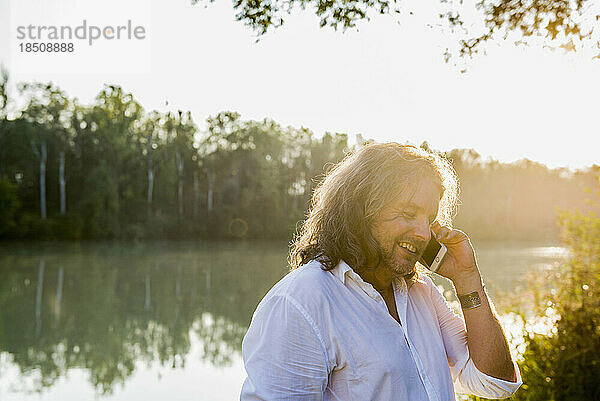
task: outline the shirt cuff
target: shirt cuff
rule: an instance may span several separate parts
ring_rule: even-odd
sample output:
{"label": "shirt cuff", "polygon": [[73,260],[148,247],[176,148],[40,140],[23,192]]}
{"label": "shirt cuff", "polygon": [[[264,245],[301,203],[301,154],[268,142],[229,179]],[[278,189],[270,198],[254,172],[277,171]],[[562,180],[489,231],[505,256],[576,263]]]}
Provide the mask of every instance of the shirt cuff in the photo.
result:
{"label": "shirt cuff", "polygon": [[516,375],[516,382],[499,379],[488,375],[478,370],[471,358],[469,358],[464,368],[455,382],[455,392],[460,393],[471,394],[479,397],[492,398],[507,398],[514,394],[522,384],[521,374],[517,364],[513,362]]}

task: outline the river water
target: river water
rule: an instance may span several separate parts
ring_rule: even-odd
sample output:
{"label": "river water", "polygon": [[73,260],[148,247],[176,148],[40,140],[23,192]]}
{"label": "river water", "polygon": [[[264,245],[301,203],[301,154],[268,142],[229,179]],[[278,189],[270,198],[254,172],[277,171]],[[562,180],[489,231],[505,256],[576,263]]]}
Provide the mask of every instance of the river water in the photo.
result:
{"label": "river water", "polygon": [[[241,342],[257,304],[273,284],[286,274],[286,242],[149,242],[137,244],[93,243],[0,243],[0,399],[4,401],[53,400],[204,400],[211,401],[237,399],[245,375],[241,355]],[[491,243],[473,241],[479,264],[492,297],[519,294],[527,272],[558,268],[567,251],[553,244]],[[436,283],[444,287],[447,297],[452,300],[449,282],[437,276]]]}

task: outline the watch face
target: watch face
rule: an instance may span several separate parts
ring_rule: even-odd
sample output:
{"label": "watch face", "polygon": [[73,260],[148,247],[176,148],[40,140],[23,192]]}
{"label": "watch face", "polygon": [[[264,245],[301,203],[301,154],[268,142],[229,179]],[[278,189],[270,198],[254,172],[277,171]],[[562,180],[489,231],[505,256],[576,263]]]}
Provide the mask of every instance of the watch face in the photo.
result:
{"label": "watch face", "polygon": [[458,295],[458,298],[462,308],[465,309],[471,309],[480,306],[482,303],[479,295],[477,291],[464,295]]}

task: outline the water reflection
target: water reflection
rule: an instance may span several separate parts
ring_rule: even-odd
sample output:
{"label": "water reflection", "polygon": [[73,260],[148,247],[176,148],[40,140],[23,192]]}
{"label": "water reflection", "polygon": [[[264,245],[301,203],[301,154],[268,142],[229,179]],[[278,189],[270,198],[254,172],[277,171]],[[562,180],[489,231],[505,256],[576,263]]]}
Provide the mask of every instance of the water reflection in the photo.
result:
{"label": "water reflection", "polygon": [[[124,384],[145,366],[171,368],[188,374],[202,362],[205,370],[240,365],[241,342],[257,304],[271,286],[287,272],[285,243],[251,242],[223,243],[179,243],[158,242],[132,245],[84,244],[13,244],[0,246],[0,377],[12,369],[21,387],[13,389],[21,394],[40,391],[56,385],[69,372],[85,371],[92,388],[98,393],[108,395],[120,384]],[[553,266],[564,254],[561,248],[503,244],[476,244],[478,260],[491,291],[514,289],[527,269]],[[436,277],[436,282],[449,289],[449,283]]]}
{"label": "water reflection", "polygon": [[61,246],[43,247],[25,252],[3,250],[0,259],[1,272],[0,289],[0,351],[9,353],[23,375],[36,373],[38,390],[53,385],[59,377],[70,369],[83,368],[89,371],[91,384],[101,393],[111,392],[115,383],[123,383],[135,370],[136,362],[159,362],[162,366],[184,367],[190,348],[190,331],[194,332],[204,344],[202,358],[217,367],[231,363],[233,354],[237,353],[255,307],[269,287],[285,273],[285,244],[246,243],[239,244],[149,244],[132,247],[108,246],[83,246],[79,249],[66,249]]}

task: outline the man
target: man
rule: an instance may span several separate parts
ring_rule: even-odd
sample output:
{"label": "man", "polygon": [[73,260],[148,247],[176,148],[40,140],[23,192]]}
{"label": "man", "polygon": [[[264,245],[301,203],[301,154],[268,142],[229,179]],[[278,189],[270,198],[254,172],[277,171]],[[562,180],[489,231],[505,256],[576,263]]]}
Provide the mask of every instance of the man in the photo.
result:
{"label": "man", "polygon": [[[242,345],[243,358],[248,375],[241,392],[241,400],[369,400],[446,401],[455,399],[455,391],[490,398],[504,398],[514,393],[521,384],[520,374],[511,357],[506,339],[484,288],[471,243],[464,233],[449,226],[457,200],[458,186],[454,170],[444,158],[415,147],[390,143],[367,145],[347,157],[330,171],[314,192],[310,211],[292,246],[289,260],[293,270],[273,287],[258,306]],[[418,262],[432,232],[448,249],[437,272],[452,281],[463,309],[464,320],[452,313],[442,295]]]}

